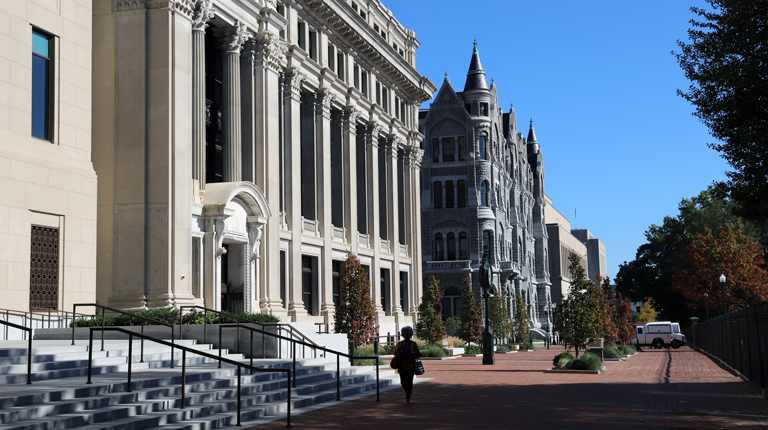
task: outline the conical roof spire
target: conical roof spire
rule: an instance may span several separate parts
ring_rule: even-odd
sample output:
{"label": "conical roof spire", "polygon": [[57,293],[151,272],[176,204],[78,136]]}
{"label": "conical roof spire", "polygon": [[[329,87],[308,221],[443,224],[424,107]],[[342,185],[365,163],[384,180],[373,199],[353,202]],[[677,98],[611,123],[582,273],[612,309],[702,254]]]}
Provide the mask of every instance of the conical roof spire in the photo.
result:
{"label": "conical roof spire", "polygon": [[530,125],[529,132],[527,140],[528,144],[538,144],[538,143],[534,129],[533,122],[532,118],[530,121]]}
{"label": "conical roof spire", "polygon": [[488,90],[488,85],[485,72],[483,69],[480,59],[476,39],[474,43],[473,53],[467,75],[464,91],[479,89]]}

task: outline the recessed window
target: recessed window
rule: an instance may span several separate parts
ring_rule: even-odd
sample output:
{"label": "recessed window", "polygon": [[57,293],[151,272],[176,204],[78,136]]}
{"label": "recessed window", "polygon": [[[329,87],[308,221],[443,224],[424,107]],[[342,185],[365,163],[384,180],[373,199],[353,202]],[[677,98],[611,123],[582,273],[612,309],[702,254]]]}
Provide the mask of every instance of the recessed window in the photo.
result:
{"label": "recessed window", "polygon": [[354,87],[358,90],[360,90],[360,69],[358,65],[354,63],[353,70],[353,79]]}
{"label": "recessed window", "polygon": [[458,200],[458,207],[466,207],[467,194],[466,181],[464,180],[458,180],[457,182]]}
{"label": "recessed window", "polygon": [[305,51],[306,51],[306,25],[303,21],[299,21],[297,26],[298,38],[298,44],[301,49]]}
{"label": "recessed window", "polygon": [[443,162],[451,162],[455,161],[455,142],[453,137],[442,138],[443,150]]}
{"label": "recessed window", "polygon": [[345,57],[343,52],[339,51],[338,50],[337,56],[337,60],[336,64],[337,66],[337,75],[341,81],[346,82],[345,63]]}
{"label": "recessed window", "polygon": [[483,181],[481,184],[480,197],[481,195],[480,201],[480,205],[483,206],[488,206],[488,185],[487,181]]}
{"label": "recessed window", "polygon": [[441,233],[437,233],[435,236],[435,261],[443,261],[444,259],[443,239],[443,235]]}
{"label": "recessed window", "polygon": [[486,103],[480,103],[479,106],[479,115],[482,116],[488,116],[488,104]]}
{"label": "recessed window", "polygon": [[432,142],[432,149],[433,153],[432,156],[432,161],[433,163],[437,163],[439,162],[440,152],[440,148],[439,139],[433,137]]}
{"label": "recessed window", "polygon": [[317,55],[317,32],[310,29],[309,34],[309,54],[310,58],[316,61],[318,60]]}
{"label": "recessed window", "polygon": [[433,185],[434,203],[434,209],[438,209],[442,208],[442,185],[440,181],[436,181]]}
{"label": "recessed window", "polygon": [[479,145],[480,159],[484,159],[483,160],[487,159],[486,142],[486,137],[484,136],[480,136],[479,139]]}
{"label": "recessed window", "polygon": [[451,261],[456,260],[456,252],[455,233],[451,232],[447,234],[446,246],[447,250],[447,260]]}
{"label": "recessed window", "polygon": [[458,139],[458,160],[463,161],[465,158],[466,149],[465,144],[465,140],[464,136],[459,136]]}
{"label": "recessed window", "polygon": [[369,95],[368,88],[368,79],[369,75],[367,71],[362,71],[361,76],[361,89],[364,97],[368,98],[368,93]]}
{"label": "recessed window", "polygon": [[32,36],[32,107],[31,136],[46,140],[52,140],[51,129],[52,115],[53,69],[52,64],[53,48],[52,37],[33,29]]}
{"label": "recessed window", "polygon": [[468,237],[466,232],[461,232],[459,235],[459,260],[469,260],[468,249]]}
{"label": "recessed window", "polygon": [[454,185],[453,181],[448,180],[450,181],[446,181],[445,185],[446,199],[446,208],[453,208],[454,206]]}
{"label": "recessed window", "polygon": [[329,43],[328,48],[328,68],[332,70],[336,69],[335,68],[335,48],[331,45]]}

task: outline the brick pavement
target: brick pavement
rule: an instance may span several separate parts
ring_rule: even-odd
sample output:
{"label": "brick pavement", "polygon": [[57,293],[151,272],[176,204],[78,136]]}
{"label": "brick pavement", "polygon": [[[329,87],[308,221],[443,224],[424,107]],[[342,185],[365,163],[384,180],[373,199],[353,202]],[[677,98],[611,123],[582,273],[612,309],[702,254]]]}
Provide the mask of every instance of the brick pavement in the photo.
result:
{"label": "brick pavement", "polygon": [[[402,389],[383,392],[377,404],[374,395],[332,405],[292,417],[293,428],[350,429],[444,429],[457,428],[516,429],[676,429],[680,430],[707,429],[755,429],[768,427],[768,402],[756,388],[722,369],[705,356],[686,347],[675,350],[646,350],[622,362],[606,362],[607,373],[596,375],[543,373],[551,364],[551,360],[563,347],[496,356],[496,366],[482,366],[480,358],[464,357],[455,360],[425,361],[426,377],[432,378],[415,385],[411,406],[405,406]],[[253,427],[254,430],[285,428],[285,419]]]}

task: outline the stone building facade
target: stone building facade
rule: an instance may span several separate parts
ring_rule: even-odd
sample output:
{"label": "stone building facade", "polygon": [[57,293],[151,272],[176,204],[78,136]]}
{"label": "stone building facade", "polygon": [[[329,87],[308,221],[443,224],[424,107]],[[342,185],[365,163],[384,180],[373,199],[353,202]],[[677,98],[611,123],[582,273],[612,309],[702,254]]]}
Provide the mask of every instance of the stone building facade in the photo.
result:
{"label": "stone building facade", "polygon": [[115,1],[94,3],[94,85],[94,165],[99,176],[98,261],[98,294],[108,305],[124,308],[197,305],[233,311],[260,311],[278,315],[285,321],[331,323],[338,296],[342,263],[349,253],[356,254],[370,272],[379,324],[384,332],[412,323],[421,291],[419,194],[423,136],[418,132],[418,106],[432,95],[436,87],[415,70],[415,51],[419,45],[412,30],[405,29],[379,1],[330,0],[238,1],[211,0]]}
{"label": "stone building facade", "polygon": [[93,302],[96,289],[97,178],[91,162],[91,64],[92,48],[91,25],[91,1],[62,0],[53,2],[41,0],[0,1],[0,245],[0,291],[2,308],[23,311],[42,309],[72,309],[72,303]]}
{"label": "stone building facade", "polygon": [[459,315],[462,307],[460,292],[465,276],[470,277],[476,299],[480,302],[481,292],[478,269],[484,250],[488,250],[493,273],[493,290],[505,298],[511,315],[517,313],[515,296],[521,295],[526,304],[532,330],[540,337],[551,328],[551,314],[548,310],[552,300],[550,289],[547,233],[544,216],[545,205],[543,157],[531,122],[527,140],[518,130],[513,106],[507,114],[499,106],[495,82],[489,86],[475,45],[463,92],[456,92],[447,76],[429,109],[420,113],[420,128],[425,137],[421,145],[425,152],[421,177],[422,253],[425,286],[433,274],[439,281],[443,296],[443,317]]}

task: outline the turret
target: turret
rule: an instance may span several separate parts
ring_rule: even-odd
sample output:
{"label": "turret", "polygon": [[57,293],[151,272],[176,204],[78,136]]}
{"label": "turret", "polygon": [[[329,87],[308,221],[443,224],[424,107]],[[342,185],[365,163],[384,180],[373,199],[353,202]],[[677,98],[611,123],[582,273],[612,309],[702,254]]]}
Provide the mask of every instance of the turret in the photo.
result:
{"label": "turret", "polygon": [[489,89],[486,77],[486,74],[481,63],[477,46],[477,42],[475,40],[474,45],[473,53],[470,64],[464,89],[464,92],[478,89],[487,90]]}
{"label": "turret", "polygon": [[539,153],[539,143],[537,140],[533,125],[533,121],[531,118],[529,132],[527,140],[527,151],[529,156],[535,154]]}

